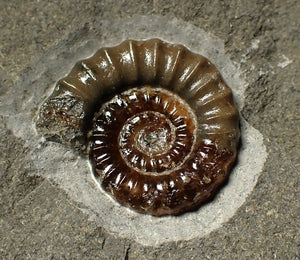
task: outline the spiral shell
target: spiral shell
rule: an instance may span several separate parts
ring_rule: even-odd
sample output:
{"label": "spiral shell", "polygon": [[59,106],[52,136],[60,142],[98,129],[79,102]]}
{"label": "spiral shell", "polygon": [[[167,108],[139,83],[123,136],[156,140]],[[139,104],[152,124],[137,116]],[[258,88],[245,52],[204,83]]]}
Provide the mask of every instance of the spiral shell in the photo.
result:
{"label": "spiral shell", "polygon": [[128,40],[113,48],[102,48],[89,58],[78,62],[68,76],[58,82],[52,94],[41,107],[37,124],[38,129],[47,137],[71,144],[76,148],[84,149],[88,135],[90,156],[95,178],[99,181],[104,189],[120,203],[137,211],[157,216],[168,215],[177,215],[197,208],[212,197],[218,189],[227,179],[231,168],[236,158],[239,135],[238,112],[234,104],[230,88],[226,85],[217,69],[205,58],[190,51],[182,45],[169,44],[158,39],[142,41]]}

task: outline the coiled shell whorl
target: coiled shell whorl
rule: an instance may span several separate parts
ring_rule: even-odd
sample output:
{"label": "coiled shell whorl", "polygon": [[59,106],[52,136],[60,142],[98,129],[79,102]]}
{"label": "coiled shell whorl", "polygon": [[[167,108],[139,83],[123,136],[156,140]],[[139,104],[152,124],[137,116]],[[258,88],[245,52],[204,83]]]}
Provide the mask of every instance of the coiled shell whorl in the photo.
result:
{"label": "coiled shell whorl", "polygon": [[95,178],[102,185],[103,189],[120,203],[137,211],[157,216],[168,215],[177,215],[197,208],[212,197],[227,178],[236,158],[239,135],[238,112],[234,103],[231,90],[224,82],[216,67],[207,59],[190,51],[182,45],[169,44],[158,39],[141,41],[128,40],[115,47],[100,49],[90,58],[77,62],[69,75],[58,81],[53,92],[40,108],[37,127],[44,136],[70,144],[77,149],[85,150],[85,144],[89,142],[89,151]]}

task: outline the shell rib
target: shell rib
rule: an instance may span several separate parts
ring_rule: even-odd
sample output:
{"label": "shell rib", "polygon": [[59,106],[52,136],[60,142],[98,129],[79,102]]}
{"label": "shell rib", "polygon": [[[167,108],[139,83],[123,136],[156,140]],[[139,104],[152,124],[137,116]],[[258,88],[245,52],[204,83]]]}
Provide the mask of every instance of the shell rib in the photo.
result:
{"label": "shell rib", "polygon": [[91,129],[88,135],[90,147],[89,151],[95,177],[106,191],[120,203],[137,211],[157,216],[168,215],[177,215],[197,208],[212,197],[218,189],[227,179],[231,168],[236,158],[239,135],[238,112],[234,104],[231,90],[224,82],[216,67],[205,58],[190,51],[182,45],[169,44],[158,39],[142,41],[128,40],[113,48],[102,48],[91,57],[76,64],[68,76],[58,82],[52,94],[41,107],[37,124],[38,129],[47,137],[69,144],[78,149],[85,149],[87,132]]}

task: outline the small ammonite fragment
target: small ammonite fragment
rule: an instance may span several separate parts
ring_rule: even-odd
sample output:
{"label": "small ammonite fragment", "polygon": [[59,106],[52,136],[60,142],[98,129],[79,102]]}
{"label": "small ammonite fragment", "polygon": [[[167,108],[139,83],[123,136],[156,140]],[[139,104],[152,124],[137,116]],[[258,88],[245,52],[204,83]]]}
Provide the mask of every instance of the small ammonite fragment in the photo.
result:
{"label": "small ammonite fragment", "polygon": [[70,143],[77,148],[82,148],[86,143],[86,136],[88,131],[89,152],[95,178],[107,192],[121,204],[136,211],[157,216],[168,215],[176,215],[196,209],[202,204],[213,197],[222,184],[226,181],[236,158],[239,135],[238,112],[234,104],[231,90],[226,85],[217,69],[205,58],[190,51],[181,45],[169,44],[158,39],[142,41],[129,40],[111,48],[102,48],[92,57],[77,63],[69,75],[58,82],[53,93],[41,107],[37,127],[48,137]]}

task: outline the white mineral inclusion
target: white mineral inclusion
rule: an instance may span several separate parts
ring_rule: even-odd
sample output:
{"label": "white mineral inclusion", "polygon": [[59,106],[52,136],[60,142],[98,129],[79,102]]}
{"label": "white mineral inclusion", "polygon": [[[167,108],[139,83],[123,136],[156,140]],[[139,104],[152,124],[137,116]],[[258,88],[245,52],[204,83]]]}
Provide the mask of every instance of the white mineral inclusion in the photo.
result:
{"label": "white mineral inclusion", "polygon": [[[239,70],[225,53],[224,44],[221,40],[197,27],[175,18],[156,16],[136,16],[132,18],[95,22],[94,29],[84,33],[84,37],[74,37],[71,47],[65,45],[66,41],[51,48],[43,57],[39,57],[31,63],[32,73],[13,90],[15,94],[10,96],[22,97],[22,101],[9,99],[0,101],[0,113],[8,118],[8,126],[17,137],[23,138],[30,150],[27,167],[31,167],[32,174],[39,175],[56,182],[62,189],[66,191],[70,198],[84,206],[80,209],[89,216],[90,221],[94,221],[114,235],[123,238],[128,238],[147,246],[158,246],[162,243],[203,237],[219,227],[233,216],[237,210],[245,201],[247,196],[252,192],[267,156],[262,135],[245,121],[241,117],[241,147],[238,153],[238,162],[231,174],[228,184],[222,188],[213,201],[203,206],[197,211],[180,216],[156,217],[137,213],[119,205],[103,192],[93,178],[88,160],[79,157],[71,150],[57,143],[45,142],[44,138],[39,138],[34,130],[33,112],[53,88],[56,81],[68,73],[76,61],[91,55],[98,49],[105,46],[113,46],[129,38],[138,40],[156,37],[171,43],[181,43],[195,52],[205,56],[216,65],[225,80],[232,90],[239,110],[242,109],[244,92],[246,84],[240,76]],[[26,96],[23,90],[27,89]]]}

